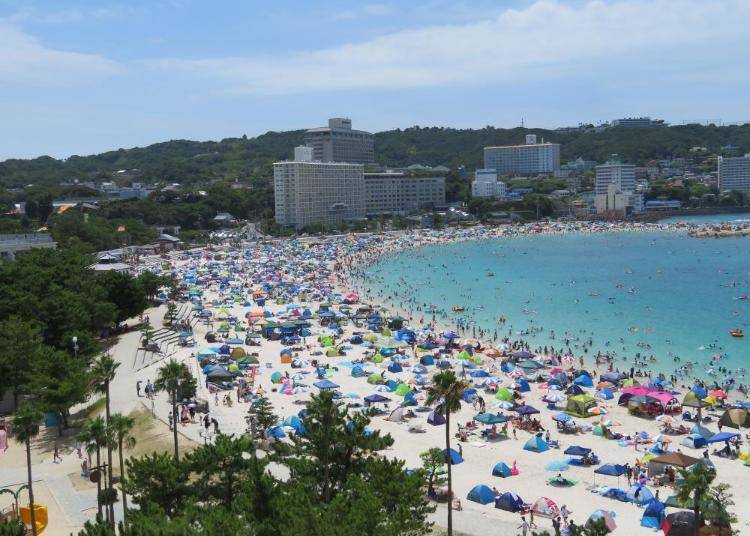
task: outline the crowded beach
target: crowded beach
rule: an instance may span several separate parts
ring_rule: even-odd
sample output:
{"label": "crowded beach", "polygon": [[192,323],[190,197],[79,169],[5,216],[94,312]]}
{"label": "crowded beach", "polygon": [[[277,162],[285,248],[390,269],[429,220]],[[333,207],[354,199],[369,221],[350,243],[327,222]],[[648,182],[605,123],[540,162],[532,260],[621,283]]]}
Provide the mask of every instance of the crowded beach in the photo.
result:
{"label": "crowded beach", "polygon": [[[645,365],[640,372],[622,369],[608,356],[576,354],[574,348],[534,348],[521,338],[471,331],[432,311],[401,308],[381,296],[364,294],[362,265],[401,249],[465,240],[478,240],[543,233],[685,230],[685,225],[575,223],[343,236],[217,246],[146,260],[141,268],[172,274],[180,288],[172,309],[180,340],[170,356],[185,362],[200,380],[196,400],[182,403],[177,425],[182,434],[200,443],[211,441],[217,432],[245,434],[247,407],[256,396],[268,397],[281,421],[266,431],[266,441],[288,441],[292,434],[303,433],[298,416],[313,393],[330,389],[352,412],[367,411],[373,415],[372,425],[396,439],[389,455],[405,460],[409,467],[421,468],[420,454],[433,447],[445,448],[445,420],[438,408],[424,404],[434,374],[449,369],[468,383],[459,412],[451,416],[452,451],[443,453],[453,469],[453,497],[440,485],[429,493],[439,507],[434,521],[443,523],[442,509],[450,501],[462,530],[478,534],[496,533],[498,526],[519,533],[543,530],[572,533],[591,518],[603,518],[614,531],[630,534],[653,532],[668,519],[679,525],[686,511],[673,495],[680,470],[701,463],[716,469],[718,482],[730,484],[737,494],[750,469],[744,427],[750,426],[744,389],[728,371],[707,381],[694,375],[652,374]],[[144,404],[153,404],[146,389],[164,355],[142,353],[133,359],[133,377]],[[740,522],[734,528],[747,531],[748,505],[739,500],[733,508]],[[153,411],[167,423],[173,421],[165,403]],[[151,316],[164,315],[166,303]]]}

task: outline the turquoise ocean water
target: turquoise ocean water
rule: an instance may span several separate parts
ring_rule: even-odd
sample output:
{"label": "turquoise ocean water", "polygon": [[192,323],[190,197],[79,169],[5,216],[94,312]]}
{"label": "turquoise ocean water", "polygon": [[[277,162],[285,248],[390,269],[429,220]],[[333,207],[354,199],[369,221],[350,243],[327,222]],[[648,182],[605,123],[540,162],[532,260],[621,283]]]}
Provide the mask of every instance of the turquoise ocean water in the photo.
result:
{"label": "turquoise ocean water", "polygon": [[[675,369],[674,356],[697,363],[692,373],[703,376],[713,355],[722,353],[721,365],[731,368],[750,368],[750,301],[736,298],[750,294],[750,238],[694,239],[683,233],[607,233],[585,235],[540,236],[449,244],[399,252],[366,269],[368,286],[409,309],[430,304],[439,308],[438,321],[454,326],[459,316],[472,327],[486,329],[485,340],[491,341],[496,329],[500,338],[512,332],[514,338],[525,338],[533,347],[549,344],[559,349],[567,331],[573,353],[581,354],[580,341],[591,338],[590,356],[598,350],[616,353],[620,368],[628,368],[636,353],[658,359],[648,365],[652,370],[670,373]],[[743,339],[730,337],[729,329],[742,328],[749,334]],[[451,308],[460,304],[466,311],[453,314]],[[417,312],[414,319],[429,319],[431,315]],[[518,334],[542,327],[543,331],[522,336]],[[742,219],[750,216],[734,214],[725,219]],[[500,316],[508,317],[505,324],[497,323]]]}

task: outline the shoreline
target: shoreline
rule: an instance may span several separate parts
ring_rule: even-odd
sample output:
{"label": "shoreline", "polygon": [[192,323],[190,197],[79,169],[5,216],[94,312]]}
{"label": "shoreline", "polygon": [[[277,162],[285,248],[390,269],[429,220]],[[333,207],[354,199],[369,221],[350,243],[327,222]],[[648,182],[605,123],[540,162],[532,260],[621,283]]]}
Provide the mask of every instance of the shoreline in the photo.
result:
{"label": "shoreline", "polygon": [[[380,238],[376,243],[356,252],[339,256],[333,264],[335,276],[333,290],[342,295],[353,291],[366,298],[364,303],[384,305],[389,312],[409,320],[412,326],[426,325],[437,331],[453,331],[462,338],[482,339],[489,346],[499,344],[513,349],[524,348],[549,358],[574,357],[577,363],[600,371],[607,368],[623,372],[637,368],[637,378],[650,379],[657,375],[653,365],[672,356],[671,352],[649,361],[645,355],[631,359],[604,351],[593,352],[592,331],[578,336],[584,341],[582,347],[575,343],[576,351],[562,351],[553,331],[551,339],[543,330],[516,330],[512,324],[499,323],[492,329],[473,320],[462,325],[461,317],[451,317],[445,310],[440,317],[406,304],[398,302],[398,296],[390,295],[366,275],[366,270],[372,266],[383,263],[404,250],[468,242],[575,234],[594,234],[642,232],[685,233],[692,238],[704,238],[693,234],[717,228],[749,229],[748,223],[731,224],[674,222],[666,223],[616,222],[577,222],[509,225],[496,227],[477,226],[469,229],[451,228],[439,231],[419,231],[377,234],[369,236]],[[727,372],[736,373],[739,379],[732,389],[740,398],[745,398],[743,391],[733,390],[744,385],[746,371],[742,366],[736,370],[722,366],[721,362],[711,362],[671,360],[672,368],[667,364],[660,373],[686,388],[697,381],[719,384],[719,378]],[[712,375],[706,370],[716,367],[720,371]],[[549,347],[550,354],[543,352]],[[536,339],[540,334],[544,340]]]}

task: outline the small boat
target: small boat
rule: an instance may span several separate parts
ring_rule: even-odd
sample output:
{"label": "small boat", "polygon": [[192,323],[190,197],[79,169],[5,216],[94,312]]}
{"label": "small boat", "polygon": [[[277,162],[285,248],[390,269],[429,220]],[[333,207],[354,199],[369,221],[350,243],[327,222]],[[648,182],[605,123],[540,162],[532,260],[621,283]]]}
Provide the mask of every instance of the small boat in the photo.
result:
{"label": "small boat", "polygon": [[741,338],[744,337],[744,334],[742,330],[740,329],[733,329],[729,331],[730,335],[737,338]]}
{"label": "small boat", "polygon": [[453,308],[452,306],[452,311],[455,313],[463,312],[465,309],[465,307],[463,306],[454,306]]}
{"label": "small boat", "polygon": [[746,300],[750,299],[750,296],[746,295],[743,295],[735,297],[736,300]]}
{"label": "small boat", "polygon": [[488,272],[487,275],[487,277],[493,277],[495,276],[494,272]]}

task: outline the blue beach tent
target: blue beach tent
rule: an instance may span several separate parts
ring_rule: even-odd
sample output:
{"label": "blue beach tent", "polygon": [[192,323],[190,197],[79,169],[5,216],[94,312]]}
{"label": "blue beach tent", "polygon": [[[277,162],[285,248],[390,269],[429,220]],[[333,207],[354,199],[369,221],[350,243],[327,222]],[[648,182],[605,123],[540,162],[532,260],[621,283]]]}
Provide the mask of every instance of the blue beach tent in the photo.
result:
{"label": "blue beach tent", "polygon": [[[634,484],[627,492],[626,494],[628,501],[632,502],[639,505],[643,505],[648,503],[654,499],[653,493],[645,486],[641,484]],[[636,498],[636,492],[638,492],[638,496]]]}
{"label": "blue beach tent", "polygon": [[618,477],[626,473],[627,469],[624,465],[616,464],[606,464],[594,470],[594,473],[599,474]]}
{"label": "blue beach tent", "polygon": [[333,389],[335,389],[339,387],[339,385],[329,380],[325,379],[312,384],[316,387],[322,390]]}
{"label": "blue beach tent", "polygon": [[565,455],[576,456],[584,456],[588,455],[591,451],[591,449],[575,445],[567,448],[564,452]]}
{"label": "blue beach tent", "polygon": [[594,386],[593,382],[590,376],[585,374],[581,374],[575,378],[574,383],[576,385],[590,388]]}
{"label": "blue beach tent", "polygon": [[440,413],[436,411],[431,411],[428,415],[427,420],[428,424],[435,426],[443,425],[446,421],[444,416]]}
{"label": "blue beach tent", "polygon": [[517,495],[513,493],[507,492],[502,494],[495,502],[495,506],[496,508],[511,512],[518,512],[524,510],[524,501]]}
{"label": "blue beach tent", "polygon": [[388,367],[388,371],[392,373],[399,373],[403,371],[403,368],[397,361],[393,361]]}
{"label": "blue beach tent", "polygon": [[661,528],[665,515],[665,507],[664,503],[654,500],[645,509],[641,521],[641,526],[649,528],[657,529],[657,530]]}
{"label": "blue beach tent", "polygon": [[461,464],[464,460],[460,454],[455,450],[451,448],[449,452],[445,449],[442,450],[442,453],[446,460],[450,462],[452,466],[453,465]]}
{"label": "blue beach tent", "polygon": [[706,439],[700,435],[696,433],[687,435],[680,443],[681,445],[696,449],[704,447],[707,445]]}
{"label": "blue beach tent", "polygon": [[511,476],[511,470],[504,462],[498,462],[494,467],[492,471],[492,475],[497,476],[503,478],[507,478]]}
{"label": "blue beach tent", "polygon": [[542,438],[537,436],[533,436],[526,442],[523,448],[525,450],[540,453],[549,450],[549,446]]}
{"label": "blue beach tent", "polygon": [[467,496],[467,500],[479,503],[483,505],[495,502],[495,495],[491,488],[485,485],[477,485],[469,492]]}

